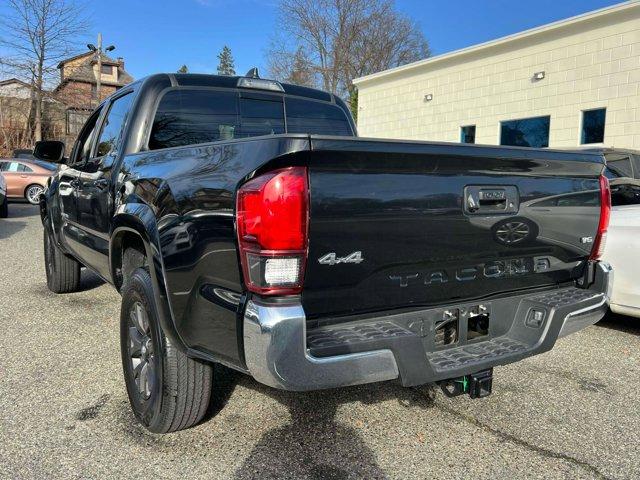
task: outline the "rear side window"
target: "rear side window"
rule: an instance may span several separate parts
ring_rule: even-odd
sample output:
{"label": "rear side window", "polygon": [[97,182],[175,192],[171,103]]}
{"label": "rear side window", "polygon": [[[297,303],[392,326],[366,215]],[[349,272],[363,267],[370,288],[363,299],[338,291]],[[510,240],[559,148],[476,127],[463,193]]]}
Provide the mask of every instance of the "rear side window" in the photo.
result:
{"label": "rear side window", "polygon": [[338,107],[332,104],[317,102],[295,98],[286,98],[286,107],[287,125],[288,133],[301,133],[323,135],[352,136],[353,132],[344,112]]}
{"label": "rear side window", "polygon": [[158,106],[149,142],[149,149],[158,149],[230,139],[234,138],[237,124],[237,94],[230,92],[218,92],[202,90],[174,90],[166,93],[162,98]]}
{"label": "rear side window", "polygon": [[32,169],[21,163],[15,162],[6,162],[3,167],[2,171],[13,172],[20,172],[29,173],[33,171]]}
{"label": "rear side window", "polygon": [[167,92],[162,98],[157,109],[148,145],[151,150],[226,140],[282,133],[302,133],[332,135],[353,135],[350,125],[343,111],[333,104],[286,97],[287,126],[285,126],[285,107],[282,96],[257,93],[188,89],[180,89]]}

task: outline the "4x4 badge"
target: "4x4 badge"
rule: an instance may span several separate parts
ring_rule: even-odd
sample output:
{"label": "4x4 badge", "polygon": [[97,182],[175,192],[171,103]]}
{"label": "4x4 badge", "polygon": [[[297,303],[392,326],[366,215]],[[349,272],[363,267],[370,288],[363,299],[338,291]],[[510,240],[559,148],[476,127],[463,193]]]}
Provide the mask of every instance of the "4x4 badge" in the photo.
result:
{"label": "4x4 badge", "polygon": [[323,265],[334,265],[343,263],[347,263],[358,264],[364,261],[361,251],[357,251],[343,257],[337,257],[335,252],[329,253],[319,258],[318,262]]}

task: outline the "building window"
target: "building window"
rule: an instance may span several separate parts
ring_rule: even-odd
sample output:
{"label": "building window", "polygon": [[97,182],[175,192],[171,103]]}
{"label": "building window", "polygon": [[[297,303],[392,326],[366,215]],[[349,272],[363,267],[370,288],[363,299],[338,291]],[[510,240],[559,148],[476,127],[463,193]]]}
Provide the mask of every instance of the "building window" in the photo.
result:
{"label": "building window", "polygon": [[462,143],[475,144],[476,126],[474,125],[467,126],[461,126],[461,137],[460,142]]}
{"label": "building window", "polygon": [[500,145],[514,146],[533,147],[537,148],[548,147],[549,142],[550,116],[542,116],[501,122]]}
{"label": "building window", "polygon": [[606,115],[606,111],[605,107],[600,109],[596,109],[583,111],[581,138],[581,144],[604,143],[604,136]]}
{"label": "building window", "polygon": [[66,113],[66,133],[69,135],[78,135],[82,127],[92,112],[88,110],[74,109],[69,109]]}
{"label": "building window", "polygon": [[105,64],[101,65],[101,73],[107,75],[112,75],[113,73],[113,66],[111,65],[103,65]]}

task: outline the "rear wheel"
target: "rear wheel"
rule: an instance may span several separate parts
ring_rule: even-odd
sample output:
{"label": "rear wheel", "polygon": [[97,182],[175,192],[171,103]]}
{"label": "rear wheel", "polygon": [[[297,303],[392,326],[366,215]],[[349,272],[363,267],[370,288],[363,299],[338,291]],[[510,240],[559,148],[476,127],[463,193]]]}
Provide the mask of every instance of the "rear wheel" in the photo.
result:
{"label": "rear wheel", "polygon": [[46,221],[45,219],[44,238],[44,252],[47,283],[49,290],[55,293],[68,293],[77,291],[80,285],[81,271],[81,266],[79,262],[65,254],[56,244],[52,234],[46,226]]}
{"label": "rear wheel", "polygon": [[41,194],[44,192],[44,188],[38,184],[33,184],[28,186],[25,190],[25,197],[29,203],[35,205],[39,204]]}
{"label": "rear wheel", "polygon": [[211,365],[190,358],[180,351],[167,339],[162,331],[155,305],[150,275],[145,268],[137,268],[126,281],[122,293],[121,320],[121,350],[124,376],[130,404],[137,419],[149,430],[156,433],[166,433],[188,428],[198,423],[206,413],[210,400],[212,376],[212,369]]}

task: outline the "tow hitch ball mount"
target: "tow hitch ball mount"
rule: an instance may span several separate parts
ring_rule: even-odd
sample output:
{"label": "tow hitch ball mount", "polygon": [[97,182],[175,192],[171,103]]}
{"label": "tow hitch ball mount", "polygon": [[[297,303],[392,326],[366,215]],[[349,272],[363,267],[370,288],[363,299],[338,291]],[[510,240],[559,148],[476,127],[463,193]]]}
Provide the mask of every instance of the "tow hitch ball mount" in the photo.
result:
{"label": "tow hitch ball mount", "polygon": [[447,397],[455,397],[460,395],[467,394],[472,398],[481,398],[489,396],[492,390],[493,368],[485,370],[461,377],[449,379],[438,382],[440,387]]}

